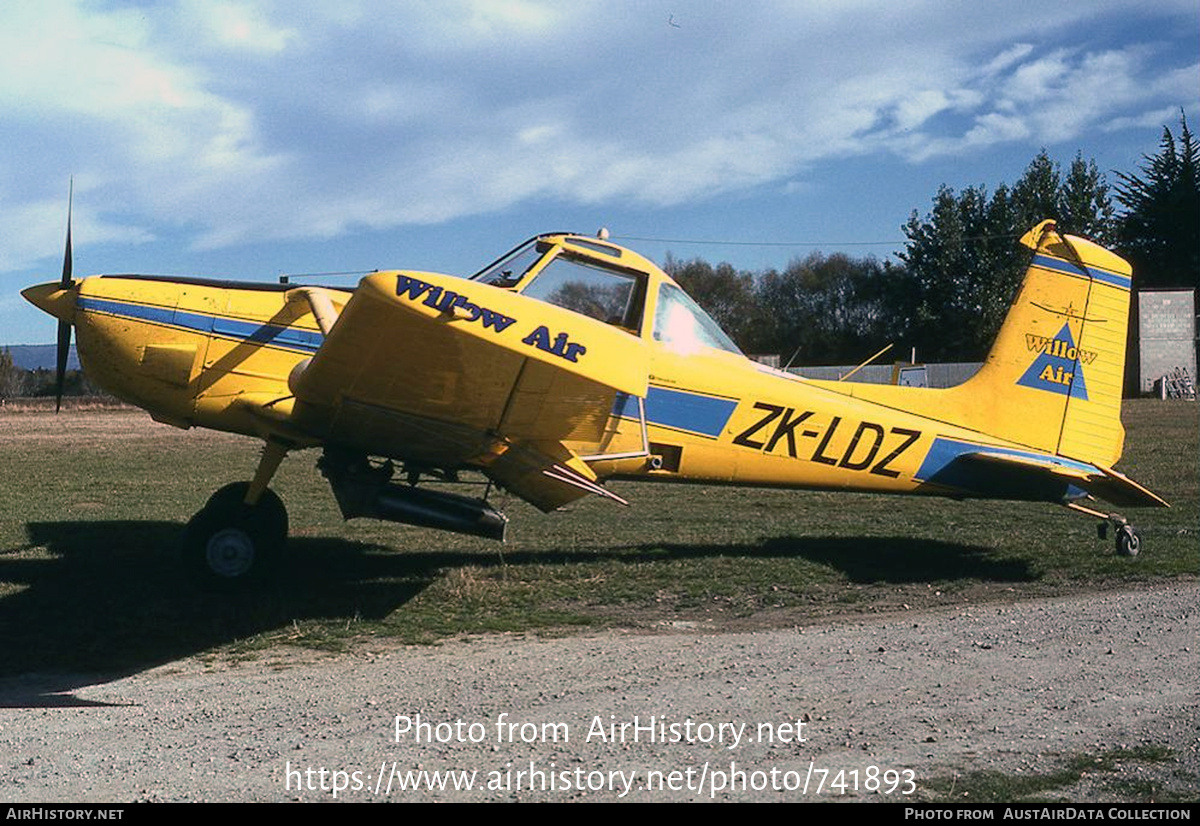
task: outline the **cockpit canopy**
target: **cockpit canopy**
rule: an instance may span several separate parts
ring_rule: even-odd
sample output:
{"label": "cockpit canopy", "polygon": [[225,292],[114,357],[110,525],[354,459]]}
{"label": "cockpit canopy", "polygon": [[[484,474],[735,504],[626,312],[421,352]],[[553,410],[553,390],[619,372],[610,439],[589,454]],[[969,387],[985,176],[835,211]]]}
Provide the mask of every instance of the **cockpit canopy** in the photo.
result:
{"label": "cockpit canopy", "polygon": [[584,237],[568,235],[544,235],[532,239],[472,276],[473,280],[514,291],[624,329],[637,336],[649,336],[669,348],[688,353],[712,349],[742,354],[738,348],[711,318],[675,282],[645,258],[623,248]]}

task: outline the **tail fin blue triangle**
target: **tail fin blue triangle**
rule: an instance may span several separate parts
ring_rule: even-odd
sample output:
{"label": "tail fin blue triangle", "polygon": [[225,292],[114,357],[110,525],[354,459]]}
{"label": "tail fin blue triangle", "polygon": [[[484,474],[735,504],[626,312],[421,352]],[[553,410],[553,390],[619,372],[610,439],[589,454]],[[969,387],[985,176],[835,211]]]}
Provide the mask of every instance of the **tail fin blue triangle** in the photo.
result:
{"label": "tail fin blue triangle", "polygon": [[1064,324],[1060,332],[1054,337],[1042,343],[1040,353],[1018,381],[1019,385],[1084,400],[1088,399],[1084,373],[1077,348],[1068,324]]}

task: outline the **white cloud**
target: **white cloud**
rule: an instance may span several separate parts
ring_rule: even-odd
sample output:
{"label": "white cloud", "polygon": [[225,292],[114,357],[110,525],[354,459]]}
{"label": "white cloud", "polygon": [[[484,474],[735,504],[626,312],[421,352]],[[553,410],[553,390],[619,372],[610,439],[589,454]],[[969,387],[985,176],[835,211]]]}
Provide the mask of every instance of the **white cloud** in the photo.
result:
{"label": "white cloud", "polygon": [[[94,12],[91,7],[66,2],[6,5],[0,13],[0,101],[13,154],[2,165],[51,167],[55,170],[32,192],[8,192],[0,202],[0,219],[5,225],[46,227],[61,210],[60,203],[49,208],[41,196],[49,185],[57,188],[70,173],[93,182],[101,202],[129,205],[129,213],[143,213],[146,227],[129,227],[96,219],[94,240],[143,240],[153,234],[148,225],[172,207],[176,222],[217,220],[222,200],[239,181],[278,170],[284,158],[264,152],[257,139],[254,114],[248,106],[208,90],[206,71],[172,58],[170,42],[161,42],[154,24],[134,8]],[[44,229],[32,232],[40,240],[30,249],[9,245],[5,263],[12,268],[39,254]]]}
{"label": "white cloud", "polygon": [[998,142],[1019,140],[1030,137],[1032,131],[1025,117],[995,113],[988,113],[977,118],[975,126],[967,132],[963,139],[963,143],[973,146],[988,146]]}
{"label": "white cloud", "polygon": [[[1121,0],[1084,8],[1065,3],[1030,15],[992,7],[874,1],[814,5],[786,3],[559,2],[472,0],[420,4],[178,0],[175,4],[113,5],[58,1],[0,5],[0,133],[12,155],[0,162],[0,227],[56,222],[48,191],[73,171],[90,180],[95,203],[113,205],[108,232],[145,239],[162,223],[189,228],[193,243],[214,248],[259,239],[334,237],[358,228],[436,222],[537,201],[671,205],[765,184],[802,188],[804,170],[826,161],[891,152],[913,162],[1022,142],[1037,146],[1137,124],[1146,116],[1196,99],[1196,64],[1165,63],[1161,44],[1129,34],[1130,47],[1087,41],[1090,21],[1102,14],[1140,18],[1141,6]],[[33,256],[40,241],[0,259],[0,269]],[[1184,3],[1176,13],[1195,21],[1196,11]]]}
{"label": "white cloud", "polygon": [[1035,51],[1035,45],[1028,43],[1020,43],[1007,48],[985,65],[981,74],[986,77],[997,75],[1023,60]]}
{"label": "white cloud", "polygon": [[946,88],[922,90],[898,97],[893,113],[895,129],[901,132],[908,132],[924,126],[929,120],[942,113],[953,112],[959,113],[973,110],[984,102],[984,96],[978,92],[967,89]]}
{"label": "white cloud", "polygon": [[1027,62],[1019,62],[1009,78],[1005,82],[1007,88],[1003,91],[1008,101],[1015,101],[1027,107],[1034,106],[1059,93],[1063,82],[1070,70],[1067,60],[1067,53],[1063,50],[1057,50],[1046,55]]}
{"label": "white cloud", "polygon": [[1177,126],[1180,118],[1180,109],[1176,107],[1166,107],[1139,113],[1134,115],[1115,118],[1099,126],[1103,132],[1115,132],[1133,128],[1151,130],[1169,127],[1174,134],[1178,132]]}
{"label": "white cloud", "polygon": [[265,11],[252,3],[216,2],[209,0],[188,0],[180,6],[180,18],[194,31],[201,32],[211,38],[211,42],[224,48],[265,55],[278,54],[299,38],[298,30],[292,28],[280,27],[271,23]]}
{"label": "white cloud", "polygon": [[[4,207],[0,214],[0,219],[5,226],[22,227],[24,231],[7,235],[0,247],[0,272],[27,267],[32,262],[49,258],[60,262],[65,243],[67,215],[67,193],[65,183],[60,199],[48,199]],[[153,240],[152,235],[145,229],[109,221],[98,215],[94,209],[80,205],[75,208],[72,218],[72,230],[75,240],[84,239],[90,244],[108,243],[137,244]],[[76,191],[81,201],[87,198],[88,187],[76,181]],[[47,280],[59,276],[56,270],[47,274]]]}
{"label": "white cloud", "polygon": [[965,83],[973,89],[960,109],[971,114],[971,125],[959,134],[928,134],[925,139],[909,137],[895,144],[898,151],[915,161],[1018,142],[1043,146],[1087,139],[1091,134],[1119,124],[1134,125],[1133,120],[1114,121],[1113,114],[1137,108],[1154,99],[1170,95],[1181,101],[1196,97],[1195,87],[1188,87],[1184,79],[1197,80],[1197,73],[1177,70],[1163,73],[1154,69],[1153,50],[1136,44],[1124,49],[1087,52],[1072,47],[1047,50],[1013,49],[1001,59],[990,61],[978,77]]}

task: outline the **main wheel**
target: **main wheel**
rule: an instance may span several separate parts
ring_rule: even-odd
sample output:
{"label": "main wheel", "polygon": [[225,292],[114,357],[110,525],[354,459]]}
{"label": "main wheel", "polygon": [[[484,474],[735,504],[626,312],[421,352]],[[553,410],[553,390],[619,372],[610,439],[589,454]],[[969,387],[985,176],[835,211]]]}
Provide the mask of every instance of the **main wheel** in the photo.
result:
{"label": "main wheel", "polygon": [[[268,487],[263,492],[253,510],[276,532],[286,537],[288,530],[288,517],[286,509],[280,497]],[[224,486],[212,494],[201,511],[229,512],[247,508],[244,501],[250,482],[234,482]]]}
{"label": "main wheel", "polygon": [[286,540],[288,525],[286,510],[281,500],[273,491],[265,490],[256,505],[250,506],[243,502],[248,483],[242,482],[229,485],[215,492],[204,508],[193,517],[186,528],[184,542],[184,562],[190,573],[201,585],[221,590],[229,590],[262,582],[272,571],[280,560]]}
{"label": "main wheel", "polygon": [[1141,540],[1140,533],[1130,525],[1124,525],[1117,531],[1116,538],[1116,545],[1118,555],[1130,557],[1136,557],[1140,552]]}

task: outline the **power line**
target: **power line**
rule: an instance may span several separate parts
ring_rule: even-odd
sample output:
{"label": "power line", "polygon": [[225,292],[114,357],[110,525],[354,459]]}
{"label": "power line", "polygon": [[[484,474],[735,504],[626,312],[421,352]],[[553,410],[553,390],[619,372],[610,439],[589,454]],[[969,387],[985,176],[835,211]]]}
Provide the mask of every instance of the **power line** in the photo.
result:
{"label": "power line", "polygon": [[[913,239],[905,239],[882,241],[768,242],[701,239],[656,238],[652,237],[612,235],[612,240],[680,244],[724,246],[773,247],[833,247],[856,246],[893,246],[910,244]],[[960,243],[971,243],[996,240],[1019,238],[1021,233],[1006,233],[993,235],[971,236],[958,239]]]}
{"label": "power line", "polygon": [[766,242],[696,239],[661,238],[613,235],[612,240],[699,245],[742,246],[773,247],[809,247],[832,246],[875,246],[905,244],[904,240],[883,241],[801,242]]}

